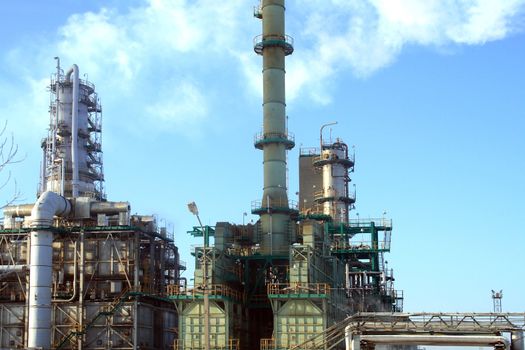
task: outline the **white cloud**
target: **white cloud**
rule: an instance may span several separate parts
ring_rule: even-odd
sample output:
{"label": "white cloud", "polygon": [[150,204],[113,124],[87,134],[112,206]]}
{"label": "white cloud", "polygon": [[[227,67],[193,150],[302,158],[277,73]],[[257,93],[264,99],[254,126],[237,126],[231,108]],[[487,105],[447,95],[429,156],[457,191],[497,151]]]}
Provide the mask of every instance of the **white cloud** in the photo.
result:
{"label": "white cloud", "polygon": [[25,79],[23,83],[26,89],[26,94],[18,94],[14,84],[8,86],[12,88],[0,89],[0,98],[5,102],[0,107],[0,121],[7,120],[9,123],[9,129],[13,131],[18,141],[42,136],[49,122],[48,108],[49,102],[49,93],[47,89],[49,83],[49,79]]}
{"label": "white cloud", "polygon": [[[4,57],[25,81],[23,98],[4,98],[10,103],[2,108],[3,113],[32,114],[43,124],[48,120],[41,117],[47,113],[47,78],[52,70],[52,56],[59,55],[64,66],[76,63],[96,84],[103,102],[108,103],[111,111],[133,109],[125,118],[144,119],[136,111],[141,111],[156,119],[159,125],[171,124],[170,130],[177,132],[177,126],[187,122],[186,115],[192,115],[192,123],[205,125],[209,111],[217,109],[209,93],[203,90],[219,71],[228,71],[228,75],[236,74],[234,80],[245,79],[251,93],[262,95],[261,60],[251,49],[251,39],[260,32],[260,23],[251,17],[251,7],[243,0],[230,0],[218,6],[214,0],[149,0],[138,6],[122,10],[103,8],[95,12],[87,12],[70,16],[51,41],[38,41],[15,48]],[[406,45],[440,47],[451,45],[478,45],[503,38],[522,28],[517,27],[525,6],[524,0],[290,0],[287,14],[289,34],[295,37],[297,51],[287,63],[287,99],[292,100],[304,96],[320,104],[330,103],[332,86],[340,72],[351,70],[356,76],[365,77],[393,63]],[[232,93],[226,87],[219,93]],[[159,127],[159,133],[166,129]],[[10,95],[0,92],[3,97]]]}
{"label": "white cloud", "polygon": [[[487,42],[504,38],[514,32],[522,30],[520,23],[525,7],[525,0],[360,0],[345,1],[339,0],[305,0],[302,4],[302,11],[306,13],[303,26],[296,37],[296,41],[308,41],[308,46],[289,70],[294,85],[288,87],[293,91],[307,91],[310,96],[322,104],[331,101],[325,89],[325,83],[342,71],[350,69],[356,76],[365,77],[393,63],[406,45],[416,45],[434,47],[442,47],[448,45],[480,45]],[[307,73],[303,67],[308,67]]]}
{"label": "white cloud", "polygon": [[208,112],[208,107],[206,99],[204,95],[195,85],[188,81],[177,81],[169,88],[165,89],[170,94],[165,94],[159,98],[146,108],[147,117],[152,124],[157,124],[163,128],[169,128],[173,130],[185,130],[186,133],[189,128],[197,126],[206,119]]}

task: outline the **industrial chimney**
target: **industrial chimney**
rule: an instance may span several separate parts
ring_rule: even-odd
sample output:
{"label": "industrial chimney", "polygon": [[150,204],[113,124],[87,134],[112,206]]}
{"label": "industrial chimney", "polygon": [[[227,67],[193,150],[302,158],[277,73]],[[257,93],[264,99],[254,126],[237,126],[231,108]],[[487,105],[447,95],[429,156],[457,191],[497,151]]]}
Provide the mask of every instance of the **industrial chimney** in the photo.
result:
{"label": "industrial chimney", "polygon": [[290,217],[297,210],[288,202],[287,191],[287,161],[286,152],[294,147],[294,138],[287,132],[286,117],[285,88],[285,57],[293,52],[293,43],[291,38],[285,34],[284,0],[263,0],[255,15],[262,20],[263,34],[255,37],[254,48],[256,53],[263,56],[263,131],[255,137],[255,147],[263,151],[264,183],[262,201],[257,201],[253,207],[252,213],[260,215],[260,228],[262,236],[262,242],[261,249],[262,253],[272,255],[287,254],[289,248],[292,229]]}

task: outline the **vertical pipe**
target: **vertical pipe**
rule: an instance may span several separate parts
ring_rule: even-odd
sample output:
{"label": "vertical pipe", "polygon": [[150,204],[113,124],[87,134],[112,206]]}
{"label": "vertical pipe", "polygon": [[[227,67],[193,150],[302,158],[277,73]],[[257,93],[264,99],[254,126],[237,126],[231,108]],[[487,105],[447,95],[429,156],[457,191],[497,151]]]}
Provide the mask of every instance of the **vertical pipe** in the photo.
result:
{"label": "vertical pipe", "polygon": [[345,341],[345,350],[351,350],[352,333],[351,330],[350,326],[346,326],[344,331]]}
{"label": "vertical pipe", "polygon": [[[84,281],[85,263],[85,250],[84,231],[85,230],[81,229],[79,234],[80,246],[80,253],[79,276],[79,292],[78,315],[77,319],[79,324],[79,329],[83,331],[84,323],[84,293],[85,285]],[[83,338],[78,336],[78,350],[82,350],[83,346]]]}
{"label": "vertical pipe", "polygon": [[63,159],[61,159],[61,189],[60,193],[63,197],[65,194],[65,160]]}
{"label": "vertical pipe", "polygon": [[28,347],[33,348],[40,347],[48,350],[51,346],[51,297],[52,275],[52,250],[53,234],[51,227],[55,215],[67,215],[71,209],[70,203],[64,198],[53,192],[47,191],[42,194],[34,205],[31,215],[31,229],[30,238],[31,250],[30,255],[29,302],[28,327]]}
{"label": "vertical pipe", "polygon": [[3,344],[3,339],[4,327],[3,323],[4,315],[4,310],[3,305],[0,309],[0,344]]}
{"label": "vertical pipe", "polygon": [[48,230],[36,230],[31,232],[31,255],[30,259],[31,263],[30,270],[29,309],[28,322],[28,348],[41,347],[48,349],[51,343],[51,292],[52,270],[52,248],[53,234]]}
{"label": "vertical pipe", "polygon": [[200,226],[203,233],[204,242],[203,253],[203,297],[204,319],[204,350],[210,350],[210,314],[209,301],[208,278],[208,264],[207,260],[208,248],[209,244],[207,231],[208,227],[204,228],[201,221],[197,211],[195,214],[198,220]]}
{"label": "vertical pipe", "polygon": [[132,346],[133,350],[139,349],[138,348],[138,329],[139,331],[138,322],[138,300],[136,297],[133,302],[133,333],[132,331],[133,337],[133,344]]}
{"label": "vertical pipe", "polygon": [[149,290],[150,293],[153,293],[155,284],[155,239],[152,235],[152,237],[150,237],[150,248],[149,257],[150,255],[149,262],[149,273],[150,277]]}
{"label": "vertical pipe", "polygon": [[160,277],[159,285],[159,289],[161,292],[165,291],[166,287],[165,266],[165,256],[166,252],[165,249],[166,245],[166,241],[162,239],[159,243],[160,255],[160,269],[159,269],[161,274]]}
{"label": "vertical pipe", "polygon": [[134,244],[133,255],[134,253],[134,284],[133,289],[138,292],[140,291],[139,284],[139,261],[140,257],[139,240],[140,231],[135,231]]}
{"label": "vertical pipe", "polygon": [[[349,350],[360,350],[360,336],[357,334],[352,334],[350,331],[350,346]],[[345,330],[346,332],[346,329]],[[348,350],[348,347],[347,348]]]}
{"label": "vertical pipe", "polygon": [[525,350],[524,341],[524,331],[521,330],[511,331],[511,345],[510,349],[513,350]]}
{"label": "vertical pipe", "polygon": [[41,176],[39,193],[43,193],[45,191],[46,179],[46,150],[44,150],[43,153],[43,157],[41,165]]}
{"label": "vertical pipe", "polygon": [[[27,294],[29,293],[30,287],[29,279],[26,279],[26,291],[25,306],[25,310],[24,319],[27,319],[29,314],[29,299]],[[31,248],[31,244],[30,235],[28,234],[26,243],[27,247],[26,264],[30,265]],[[29,331],[28,328],[28,322],[25,322],[24,327],[24,343],[27,345]]]}
{"label": "vertical pipe", "polygon": [[79,176],[78,161],[78,113],[79,91],[79,72],[78,67],[75,63],[68,71],[66,75],[67,81],[71,83],[71,76],[73,73],[73,78],[72,85],[73,83],[72,96],[72,104],[71,149],[72,173],[72,198],[78,197],[78,180]]}
{"label": "vertical pipe", "polygon": [[55,104],[55,109],[54,120],[52,120],[51,130],[52,134],[51,160],[50,164],[54,164],[55,157],[56,151],[56,139],[58,123],[59,98],[60,76],[61,76],[60,59],[59,57],[54,57],[57,62],[57,69],[55,85],[55,97],[56,95]]}

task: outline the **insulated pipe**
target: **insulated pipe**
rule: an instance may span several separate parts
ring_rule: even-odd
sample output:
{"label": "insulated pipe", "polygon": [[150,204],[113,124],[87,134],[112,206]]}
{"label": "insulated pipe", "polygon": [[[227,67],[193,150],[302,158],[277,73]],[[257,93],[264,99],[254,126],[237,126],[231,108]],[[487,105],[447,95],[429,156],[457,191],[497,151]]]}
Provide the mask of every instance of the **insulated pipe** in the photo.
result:
{"label": "insulated pipe", "polygon": [[11,206],[6,207],[3,209],[3,213],[5,218],[19,217],[23,217],[31,215],[31,212],[34,206],[34,204],[25,204],[21,205]]}
{"label": "insulated pipe", "polygon": [[[84,276],[85,268],[85,251],[84,234],[84,230],[81,230],[79,236],[80,245],[80,249],[79,280],[79,289],[77,311],[77,319],[79,323],[78,325],[79,329],[83,329],[84,325],[84,286],[85,280]],[[77,342],[77,350],[83,350],[83,342],[82,337],[78,337]]]}
{"label": "insulated pipe", "polygon": [[71,146],[72,176],[72,197],[74,198],[78,197],[78,181],[79,177],[78,162],[78,115],[79,89],[79,72],[77,64],[73,64],[71,68],[67,71],[66,76],[66,81],[71,82],[71,76],[73,73],[73,78],[72,101]]}
{"label": "insulated pipe", "polygon": [[437,334],[433,335],[419,334],[411,334],[375,335],[361,334],[361,341],[371,342],[375,344],[392,344],[415,345],[438,345],[442,346],[446,345],[477,346],[493,346],[497,344],[504,344],[508,350],[508,341],[504,336],[488,335],[445,335]]}
{"label": "insulated pipe", "polygon": [[25,265],[21,264],[23,265],[0,265],[0,272],[6,273],[21,272],[28,267]]}
{"label": "insulated pipe", "polygon": [[66,216],[71,210],[71,204],[67,199],[51,191],[46,191],[40,195],[32,210],[31,215],[30,258],[29,297],[28,332],[28,348],[41,348],[46,350],[51,348],[51,296],[52,274],[52,250],[53,234],[50,228],[53,222],[54,216]]}
{"label": "insulated pipe", "polygon": [[[117,214],[123,212],[130,212],[130,206],[129,202],[101,202],[95,201],[91,202],[90,209],[90,214],[108,214],[106,215]],[[21,217],[25,217],[30,216],[35,205],[36,204],[24,204],[22,205],[10,206],[3,208],[3,213],[5,218]]]}
{"label": "insulated pipe", "polygon": [[92,202],[90,208],[90,214],[117,214],[123,212],[130,212],[130,206],[129,202]]}
{"label": "insulated pipe", "polygon": [[524,341],[524,331],[522,330],[511,331],[511,350],[525,350]]}

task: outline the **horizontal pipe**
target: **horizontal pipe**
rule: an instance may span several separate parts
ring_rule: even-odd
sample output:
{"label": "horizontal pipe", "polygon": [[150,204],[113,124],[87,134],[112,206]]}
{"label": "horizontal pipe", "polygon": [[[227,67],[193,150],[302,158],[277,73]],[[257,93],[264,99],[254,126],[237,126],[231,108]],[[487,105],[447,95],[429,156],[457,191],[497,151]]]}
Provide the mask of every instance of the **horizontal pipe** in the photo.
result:
{"label": "horizontal pipe", "polygon": [[[117,214],[122,212],[126,212],[130,211],[130,206],[129,202],[100,202],[96,201],[91,203],[90,210],[90,214]],[[24,205],[8,206],[3,209],[3,213],[5,218],[21,217],[26,217],[30,216],[33,208],[36,204],[22,204]]]}
{"label": "horizontal pipe", "polygon": [[123,212],[130,212],[130,206],[129,202],[96,202],[92,202],[90,209],[91,214],[117,214]]}
{"label": "horizontal pipe", "polygon": [[8,206],[3,209],[3,214],[5,218],[10,217],[8,218],[17,217],[21,217],[30,216],[32,210],[34,206],[34,204],[24,204],[22,205]]}
{"label": "horizontal pipe", "polygon": [[393,344],[416,345],[446,345],[479,346],[492,346],[496,344],[504,344],[508,348],[508,340],[502,336],[488,335],[447,335],[407,334],[402,335],[398,334],[392,335],[374,335],[360,334],[361,341],[368,341],[377,344]]}
{"label": "horizontal pipe", "polygon": [[28,267],[26,266],[28,265],[21,264],[23,265],[0,265],[0,272],[9,272],[7,273],[16,272],[21,272]]}

